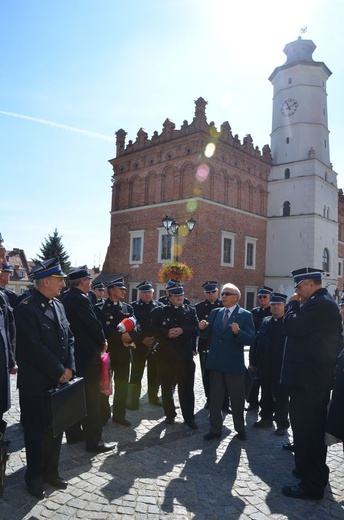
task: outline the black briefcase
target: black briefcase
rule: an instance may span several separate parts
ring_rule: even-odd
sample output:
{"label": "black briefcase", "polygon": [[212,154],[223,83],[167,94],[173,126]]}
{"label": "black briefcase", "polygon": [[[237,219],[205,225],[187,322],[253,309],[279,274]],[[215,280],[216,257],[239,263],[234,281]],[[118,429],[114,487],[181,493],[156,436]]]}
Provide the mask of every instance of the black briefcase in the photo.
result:
{"label": "black briefcase", "polygon": [[84,383],[84,379],[81,377],[76,377],[68,382],[59,386],[55,389],[49,390],[47,393],[47,417],[48,427],[52,427],[54,437],[56,437],[74,424],[81,420],[87,415]]}

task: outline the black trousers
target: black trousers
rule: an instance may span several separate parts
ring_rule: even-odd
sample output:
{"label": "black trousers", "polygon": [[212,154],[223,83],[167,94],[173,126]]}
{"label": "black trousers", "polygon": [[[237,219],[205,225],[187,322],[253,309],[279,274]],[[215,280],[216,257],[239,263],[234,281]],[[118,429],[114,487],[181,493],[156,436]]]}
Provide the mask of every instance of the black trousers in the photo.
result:
{"label": "black trousers", "polygon": [[178,384],[178,393],[182,414],[185,422],[190,422],[194,420],[194,406],[195,402],[194,391],[195,364],[193,359],[185,360],[176,358],[173,363],[169,360],[165,360],[159,357],[159,372],[161,380],[162,398],[164,411],[167,418],[174,418],[176,415],[176,410],[173,398],[174,385]]}
{"label": "black trousers", "polygon": [[328,481],[329,469],[326,463],[327,448],[324,442],[324,438],[328,403],[331,393],[327,390],[321,390],[316,391],[300,388],[292,387],[289,389],[290,395],[290,416],[295,448],[295,465],[297,470],[301,477],[301,485],[311,493],[322,494],[325,487]]}
{"label": "black trousers", "polygon": [[83,374],[85,387],[85,393],[87,416],[82,421],[77,423],[66,431],[66,437],[69,441],[80,439],[82,435],[80,425],[82,425],[84,439],[88,448],[96,447],[101,439],[102,431],[100,392],[100,364],[92,364],[87,367]]}
{"label": "black trousers", "polygon": [[199,348],[198,353],[199,351],[200,367],[201,367],[202,379],[205,395],[207,399],[207,401],[209,400],[210,392],[209,371],[206,367],[207,356],[208,354],[208,349],[206,348]]}
{"label": "black trousers", "polygon": [[281,385],[279,382],[280,377],[277,375],[268,375],[262,376],[259,380],[261,385],[261,410],[260,414],[262,419],[272,420],[274,414],[278,429],[279,428],[283,428],[287,429],[289,426],[288,416],[289,408],[289,398],[288,389],[285,385]]}
{"label": "black trousers", "polygon": [[141,383],[145,367],[147,360],[147,373],[148,395],[149,403],[155,403],[158,398],[159,378],[157,356],[156,354],[148,354],[148,347],[142,344],[137,346],[137,348],[132,350],[132,361],[130,383],[139,385],[141,394]]}
{"label": "black trousers", "polygon": [[52,429],[47,427],[45,409],[45,395],[26,395],[21,391],[19,392],[22,422],[24,429],[24,439],[26,452],[27,468],[25,478],[27,485],[32,486],[41,486],[46,479],[55,479],[58,475],[58,467],[62,438],[62,433],[54,439]]}
{"label": "black trousers", "polygon": [[130,366],[130,349],[122,345],[117,345],[110,349],[110,353],[111,369],[113,370],[114,380],[113,416],[116,419],[124,420],[126,411],[126,402],[128,391],[128,386]]}
{"label": "black trousers", "polygon": [[223,421],[222,406],[226,391],[230,399],[235,431],[240,432],[245,430],[244,417],[245,393],[245,374],[230,374],[213,370],[209,370],[210,376],[210,432],[217,434],[221,434]]}

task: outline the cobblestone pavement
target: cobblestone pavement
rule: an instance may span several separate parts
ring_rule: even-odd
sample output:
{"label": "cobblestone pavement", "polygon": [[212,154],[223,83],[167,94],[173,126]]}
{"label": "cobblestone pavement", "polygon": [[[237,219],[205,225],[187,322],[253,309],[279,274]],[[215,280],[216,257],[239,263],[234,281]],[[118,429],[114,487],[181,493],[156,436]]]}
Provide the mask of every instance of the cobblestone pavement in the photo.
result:
{"label": "cobblestone pavement", "polygon": [[179,411],[176,425],[164,425],[163,409],[149,405],[144,382],[139,411],[128,411],[127,417],[132,421],[132,428],[117,426],[110,421],[104,429],[104,440],[117,442],[116,450],[98,455],[86,453],[83,443],[68,445],[63,441],[59,473],[70,482],[66,491],[60,491],[48,486],[46,499],[39,501],[27,493],[24,482],[25,458],[22,429],[19,424],[18,394],[15,388],[16,378],[12,376],[13,406],[4,418],[8,421],[7,437],[11,442],[4,495],[0,502],[0,520],[75,519],[132,519],[136,520],[183,519],[211,520],[224,519],[298,519],[302,520],[336,518],[344,519],[344,470],[342,444],[329,447],[330,482],[323,501],[304,501],[284,497],[281,492],[282,486],[298,482],[292,475],[294,455],[282,449],[282,444],[288,441],[288,437],[276,437],[271,429],[260,431],[251,427],[257,416],[253,411],[246,414],[248,438],[246,442],[235,440],[231,415],[226,416],[223,438],[205,443],[203,436],[208,430],[208,411],[204,409],[205,401],[202,388],[198,358],[196,358],[196,420],[200,429],[193,431],[185,426]]}

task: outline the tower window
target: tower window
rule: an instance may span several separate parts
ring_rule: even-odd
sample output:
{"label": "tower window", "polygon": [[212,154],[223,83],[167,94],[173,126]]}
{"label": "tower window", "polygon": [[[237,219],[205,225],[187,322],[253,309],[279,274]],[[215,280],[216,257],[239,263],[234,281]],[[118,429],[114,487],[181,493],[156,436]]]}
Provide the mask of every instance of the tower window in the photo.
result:
{"label": "tower window", "polygon": [[322,258],[322,269],[327,272],[329,272],[329,250],[326,248],[324,248]]}
{"label": "tower window", "polygon": [[288,83],[291,84],[292,83],[292,79],[290,76],[288,79]]}
{"label": "tower window", "polygon": [[290,216],[290,208],[291,206],[289,201],[285,201],[283,204],[283,216]]}
{"label": "tower window", "polygon": [[284,172],[284,177],[285,179],[289,179],[290,177],[290,169],[288,168],[286,168]]}
{"label": "tower window", "polygon": [[289,144],[289,137],[287,137],[286,140],[286,144]]}

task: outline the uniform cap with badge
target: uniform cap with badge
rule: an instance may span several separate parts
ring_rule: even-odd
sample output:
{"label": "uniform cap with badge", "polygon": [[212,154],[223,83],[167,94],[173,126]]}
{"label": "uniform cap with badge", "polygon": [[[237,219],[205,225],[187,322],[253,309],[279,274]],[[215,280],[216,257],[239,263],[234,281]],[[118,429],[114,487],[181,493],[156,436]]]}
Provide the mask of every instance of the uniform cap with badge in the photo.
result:
{"label": "uniform cap with badge", "polygon": [[203,288],[205,293],[211,293],[215,292],[218,288],[218,282],[216,281],[208,281],[203,284],[202,283],[202,288]]}
{"label": "uniform cap with badge", "polygon": [[95,290],[105,290],[105,286],[103,282],[100,282],[92,284],[92,288]]}
{"label": "uniform cap with badge", "polygon": [[170,284],[168,289],[166,285],[166,290],[168,291],[169,295],[175,296],[184,295],[184,288],[182,284],[178,281],[174,281],[174,282]]}
{"label": "uniform cap with badge", "polygon": [[305,268],[298,269],[291,272],[292,275],[294,279],[294,288],[295,288],[304,280],[314,279],[318,279],[321,280],[324,270],[308,267],[303,267]]}
{"label": "uniform cap with badge", "polygon": [[70,269],[67,274],[70,280],[75,280],[84,278],[88,278],[91,279],[92,277],[89,272],[86,264],[85,266],[81,266],[74,268]]}
{"label": "uniform cap with badge", "polygon": [[258,289],[258,296],[265,295],[271,295],[272,291],[273,293],[273,288],[267,286],[263,286]]}
{"label": "uniform cap with badge", "polygon": [[272,294],[271,292],[270,303],[270,304],[285,303],[286,303],[287,297],[287,295],[285,294],[274,292]]}
{"label": "uniform cap with badge", "polygon": [[125,289],[126,291],[126,287],[124,283],[124,278],[122,277],[115,279],[114,280],[109,282],[107,286],[108,289],[115,288]]}
{"label": "uniform cap with badge", "polygon": [[144,281],[142,282],[136,286],[136,289],[140,291],[141,292],[145,292],[152,291],[153,289],[153,287],[152,282],[148,281]]}
{"label": "uniform cap with badge", "polygon": [[36,265],[33,269],[31,273],[33,279],[38,280],[50,276],[62,278],[66,278],[67,276],[62,270],[58,259],[59,258],[55,257],[50,259],[39,262]]}

